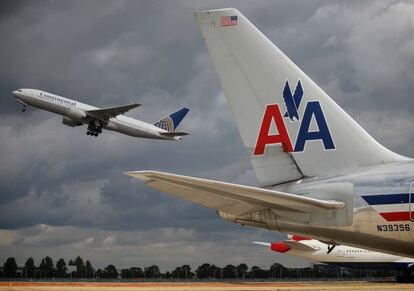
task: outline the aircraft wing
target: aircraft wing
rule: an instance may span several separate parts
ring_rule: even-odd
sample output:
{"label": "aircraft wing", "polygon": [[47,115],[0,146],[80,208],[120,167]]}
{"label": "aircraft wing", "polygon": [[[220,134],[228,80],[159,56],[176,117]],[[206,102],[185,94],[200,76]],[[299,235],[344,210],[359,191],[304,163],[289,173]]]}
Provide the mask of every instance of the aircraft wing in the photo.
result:
{"label": "aircraft wing", "polygon": [[131,171],[124,174],[146,181],[147,186],[183,199],[191,201],[216,210],[232,213],[237,215],[268,208],[289,211],[296,211],[309,213],[322,212],[344,208],[346,204],[342,201],[324,200],[316,199],[288,193],[235,184],[167,173],[154,171]]}
{"label": "aircraft wing", "polygon": [[141,106],[141,104],[137,104],[136,103],[132,104],[123,106],[107,108],[92,110],[85,111],[87,115],[101,120],[108,120],[121,114],[123,114],[130,110],[135,108]]}
{"label": "aircraft wing", "polygon": [[168,137],[183,136],[187,135],[190,133],[182,132],[160,132],[160,134]]}

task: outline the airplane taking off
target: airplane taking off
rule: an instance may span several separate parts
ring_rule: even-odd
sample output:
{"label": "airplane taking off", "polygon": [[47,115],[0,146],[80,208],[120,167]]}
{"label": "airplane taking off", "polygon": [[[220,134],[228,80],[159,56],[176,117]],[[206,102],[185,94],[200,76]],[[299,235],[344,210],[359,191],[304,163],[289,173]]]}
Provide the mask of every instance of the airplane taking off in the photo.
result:
{"label": "airplane taking off", "polygon": [[133,171],[124,174],[146,181],[147,186],[183,199],[191,201],[216,210],[219,217],[239,224],[310,237],[332,245],[345,245],[408,257],[414,257],[414,161],[391,151],[378,143],[248,20],[238,10],[230,8],[195,12],[195,16],[200,28],[239,130],[242,141],[251,160],[260,188],[154,171]]}
{"label": "airplane taking off", "polygon": [[84,124],[88,124],[87,134],[96,137],[101,133],[103,128],[131,136],[135,137],[168,140],[180,140],[188,133],[182,132],[176,132],[175,130],[189,111],[189,109],[184,107],[155,123],[151,124],[123,115],[126,112],[141,105],[136,103],[124,106],[107,108],[99,108],[47,92],[33,89],[19,89],[12,92],[18,102],[23,105],[22,111],[25,112],[28,105],[58,114],[63,116],[62,123],[70,127],[80,126]]}
{"label": "airplane taking off", "polygon": [[293,235],[289,235],[287,240],[272,243],[264,242],[254,242],[255,244],[267,246],[273,251],[294,256],[315,262],[334,265],[341,267],[367,269],[378,269],[401,270],[407,275],[413,271],[414,263],[414,259],[382,253],[364,249],[356,248],[348,246],[337,246],[326,244],[314,239]]}

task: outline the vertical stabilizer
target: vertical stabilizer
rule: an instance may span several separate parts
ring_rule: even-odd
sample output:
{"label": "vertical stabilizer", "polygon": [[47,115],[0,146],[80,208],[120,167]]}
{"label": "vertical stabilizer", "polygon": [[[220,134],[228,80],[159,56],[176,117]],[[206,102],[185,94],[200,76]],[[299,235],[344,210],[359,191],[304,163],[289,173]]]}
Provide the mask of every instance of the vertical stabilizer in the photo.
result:
{"label": "vertical stabilizer", "polygon": [[408,159],[392,152],[378,143],[347,114],[320,88],[235,8],[194,12],[219,77],[222,87],[235,119],[243,142],[246,148],[261,186],[268,186],[307,177],[332,175],[359,167],[404,160]]}
{"label": "vertical stabilizer", "polygon": [[187,114],[189,111],[189,109],[184,107],[166,117],[165,117],[159,121],[154,124],[156,126],[163,129],[168,131],[169,132],[174,132],[175,130]]}

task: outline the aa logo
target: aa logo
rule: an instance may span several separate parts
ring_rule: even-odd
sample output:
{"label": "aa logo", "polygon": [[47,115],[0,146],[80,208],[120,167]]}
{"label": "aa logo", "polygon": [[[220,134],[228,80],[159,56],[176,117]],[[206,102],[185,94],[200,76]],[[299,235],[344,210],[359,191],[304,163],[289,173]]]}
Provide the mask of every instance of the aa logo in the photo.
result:
{"label": "aa logo", "polygon": [[[319,101],[310,101],[306,102],[302,118],[299,114],[299,110],[304,93],[300,80],[297,84],[293,95],[287,80],[283,90],[283,99],[286,107],[286,111],[282,117],[279,104],[268,104],[264,112],[262,122],[260,127],[256,144],[254,151],[254,155],[260,155],[264,154],[266,146],[272,144],[281,144],[284,152],[301,152],[305,150],[305,145],[308,141],[321,140],[325,150],[329,150],[336,149]],[[299,122],[299,129],[297,137],[293,147],[291,140],[286,127],[284,118],[289,118],[290,122]],[[272,134],[270,131],[272,123],[276,126],[277,132]],[[313,119],[318,130],[311,131],[311,125]]]}

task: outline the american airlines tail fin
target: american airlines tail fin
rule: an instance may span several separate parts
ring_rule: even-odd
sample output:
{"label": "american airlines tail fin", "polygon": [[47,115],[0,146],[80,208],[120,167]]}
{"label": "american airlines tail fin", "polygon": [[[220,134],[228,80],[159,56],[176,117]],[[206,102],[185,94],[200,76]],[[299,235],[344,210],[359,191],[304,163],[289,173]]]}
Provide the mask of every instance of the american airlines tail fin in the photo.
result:
{"label": "american airlines tail fin", "polygon": [[407,158],[396,154],[379,144],[363,129],[299,68],[285,55],[246,18],[237,9],[229,8],[216,10],[200,11],[194,13],[218,74],[222,87],[235,119],[244,145],[249,155],[260,185],[264,187],[308,177],[332,175],[360,167],[377,164],[406,160]]}
{"label": "american airlines tail fin", "polygon": [[154,124],[156,126],[165,130],[169,132],[174,132],[175,130],[184,118],[189,111],[189,109],[184,107],[166,117],[165,117],[159,121]]}

